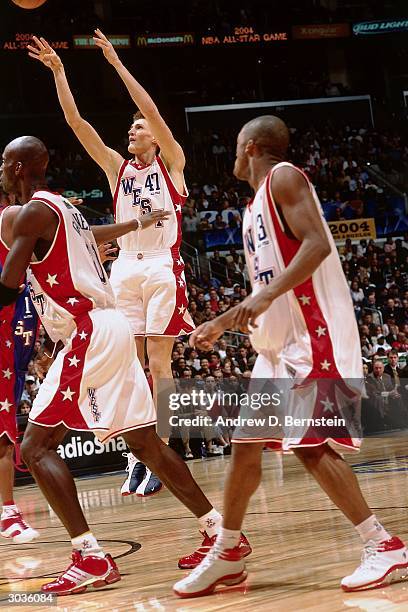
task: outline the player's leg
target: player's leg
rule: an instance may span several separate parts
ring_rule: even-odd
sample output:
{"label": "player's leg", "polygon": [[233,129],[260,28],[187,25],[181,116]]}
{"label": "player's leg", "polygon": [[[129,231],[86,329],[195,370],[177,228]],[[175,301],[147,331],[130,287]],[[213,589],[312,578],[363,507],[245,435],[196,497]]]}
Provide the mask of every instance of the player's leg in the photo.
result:
{"label": "player's leg", "polygon": [[3,537],[11,539],[15,543],[27,543],[38,537],[39,533],[26,523],[22,515],[13,498],[14,478],[14,463],[13,459],[14,449],[14,445],[6,434],[0,436],[0,497],[2,504],[2,509],[0,521],[0,533]]}
{"label": "player's leg", "polygon": [[170,392],[174,386],[171,365],[171,358],[174,342],[174,337],[158,336],[151,336],[147,338],[147,351],[149,362],[149,367],[153,381],[153,392],[154,402],[157,408],[158,392],[161,391]]}
{"label": "player's leg", "polygon": [[232,585],[242,582],[246,577],[243,551],[239,545],[241,529],[249,501],[260,484],[262,472],[262,457],[263,443],[235,443],[232,448],[231,465],[224,486],[224,514],[222,526],[215,545],[209,554],[191,574],[174,585],[174,592],[181,597],[187,597],[210,594],[218,584]]}
{"label": "player's leg", "polygon": [[62,442],[66,432],[66,427],[60,426],[51,428],[29,423],[24,436],[21,450],[23,459],[36,481],[47,501],[59,518],[68,532],[71,539],[73,550],[73,564],[56,580],[43,586],[42,591],[47,592],[54,592],[60,595],[85,592],[89,583],[97,587],[121,580],[118,570],[110,555],[105,555],[96,538],[90,530],[80,505],[74,480],[66,464],[56,451],[57,446]]}
{"label": "player's leg", "polygon": [[294,449],[296,455],[332,501],[352,523],[361,537],[365,547],[362,563],[353,574],[343,579],[342,586],[345,590],[358,590],[366,588],[371,588],[408,575],[408,551],[399,538],[391,536],[380,523],[369,508],[360,488],[358,481],[351,468],[342,457],[327,444],[319,446],[298,448]]}
{"label": "player's leg", "polygon": [[157,474],[171,492],[197,517],[205,516],[212,510],[212,506],[193,478],[187,466],[180,456],[176,453],[159,438],[153,425],[122,434],[131,451],[153,471]]}
{"label": "player's leg", "polygon": [[[143,497],[151,496],[159,492],[162,488],[162,483],[158,477],[137,457],[130,451],[127,455],[128,464],[126,468],[127,476],[121,488],[121,495],[126,496],[133,494]],[[135,341],[138,359],[143,369],[145,364],[145,345],[146,341],[144,336],[135,336]],[[153,377],[153,387],[155,395],[154,400],[157,408],[157,396],[156,385]],[[171,348],[173,345],[173,339],[171,339]],[[149,356],[149,367],[151,370],[150,361]]]}

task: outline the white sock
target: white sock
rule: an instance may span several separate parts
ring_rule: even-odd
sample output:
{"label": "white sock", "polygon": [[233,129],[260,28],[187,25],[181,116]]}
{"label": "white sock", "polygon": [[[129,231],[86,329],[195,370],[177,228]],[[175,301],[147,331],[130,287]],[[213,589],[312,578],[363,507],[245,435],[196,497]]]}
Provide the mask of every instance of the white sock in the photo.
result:
{"label": "white sock", "polygon": [[390,539],[391,535],[388,533],[377,519],[374,514],[368,518],[364,521],[355,527],[356,530],[359,534],[364,544],[370,540],[373,540],[374,542],[379,543]]}
{"label": "white sock", "polygon": [[216,548],[220,551],[233,548],[238,545],[240,538],[240,530],[229,530],[221,527],[217,537],[216,544]]}
{"label": "white sock", "polygon": [[222,515],[218,511],[213,508],[213,509],[203,516],[198,518],[199,524],[199,528],[201,531],[205,531],[208,535],[210,537],[217,534],[222,524]]}
{"label": "white sock", "polygon": [[105,555],[97,540],[92,532],[88,531],[81,535],[71,539],[73,549],[82,551],[83,558],[90,555],[104,558]]}
{"label": "white sock", "polygon": [[2,510],[1,519],[9,518],[18,512],[19,512],[18,507],[14,504],[12,505],[4,505],[2,506]]}

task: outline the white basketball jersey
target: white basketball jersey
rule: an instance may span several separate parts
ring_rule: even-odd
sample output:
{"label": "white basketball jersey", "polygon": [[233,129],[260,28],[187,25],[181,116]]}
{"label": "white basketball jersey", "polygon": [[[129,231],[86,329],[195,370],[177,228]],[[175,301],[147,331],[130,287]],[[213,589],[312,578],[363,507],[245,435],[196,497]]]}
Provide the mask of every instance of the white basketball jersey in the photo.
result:
{"label": "white basketball jersey", "polygon": [[132,232],[118,239],[119,247],[125,251],[158,251],[178,247],[181,241],[181,209],[187,196],[186,187],[183,194],[179,194],[176,189],[162,159],[157,155],[152,164],[145,166],[138,164],[133,160],[129,161],[125,160],[120,169],[114,195],[114,210],[116,222],[124,222],[135,218],[139,218],[144,214],[156,210],[170,211],[170,216],[166,221],[157,223],[142,231]]}
{"label": "white basketball jersey", "polygon": [[48,334],[54,342],[60,340],[65,341],[75,329],[75,322],[92,310],[98,308],[115,308],[114,296],[108,279],[100,260],[96,242],[88,224],[78,209],[60,195],[45,190],[33,193],[32,201],[39,201],[50,207],[58,216],[59,222],[55,237],[49,251],[42,261],[31,263],[27,274],[32,300]]}
{"label": "white basketball jersey", "polygon": [[[258,327],[253,330],[251,341],[257,351],[267,353],[273,362],[284,361],[290,374],[300,376],[300,371],[315,378],[322,377],[362,378],[362,363],[358,330],[350,293],[341,265],[333,238],[327,225],[323,219],[332,252],[320,265],[309,279],[294,289],[277,298],[271,305],[256,321]],[[251,203],[246,210],[243,223],[244,248],[254,296],[287,268],[300,247],[301,242],[286,233],[276,205],[272,198],[271,183],[274,172],[282,166],[289,166],[302,173],[309,185],[319,214],[323,216],[319,200],[313,187],[301,170],[286,162],[282,162],[273,167]]]}

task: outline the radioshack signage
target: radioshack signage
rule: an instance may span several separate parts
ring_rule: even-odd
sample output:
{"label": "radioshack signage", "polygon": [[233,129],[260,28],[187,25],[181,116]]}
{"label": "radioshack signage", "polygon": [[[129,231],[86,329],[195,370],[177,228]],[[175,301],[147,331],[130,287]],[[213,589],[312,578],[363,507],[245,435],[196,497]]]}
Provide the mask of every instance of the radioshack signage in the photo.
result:
{"label": "radioshack signage", "polygon": [[357,36],[370,35],[405,32],[408,32],[408,18],[397,20],[384,20],[361,22],[355,23],[353,26],[353,34]]}
{"label": "radioshack signage", "polygon": [[292,37],[295,39],[322,39],[348,37],[350,34],[350,25],[347,23],[336,23],[334,24],[320,24],[300,25],[292,27]]}
{"label": "radioshack signage", "polygon": [[150,34],[141,33],[136,35],[136,45],[139,47],[157,47],[180,46],[194,45],[195,39],[194,34],[190,32],[185,32],[183,33]]}
{"label": "radioshack signage", "polygon": [[[95,49],[97,48],[93,40],[92,36],[84,35],[74,35],[73,40],[73,44],[74,48],[85,49]],[[115,48],[130,48],[130,35],[108,35],[109,40]]]}
{"label": "radioshack signage", "polygon": [[258,32],[255,28],[247,26],[241,27],[241,26],[233,28],[231,34],[207,35],[201,36],[201,44],[205,46],[220,45],[235,45],[261,43],[269,43],[289,40],[288,39],[288,33],[285,31]]}

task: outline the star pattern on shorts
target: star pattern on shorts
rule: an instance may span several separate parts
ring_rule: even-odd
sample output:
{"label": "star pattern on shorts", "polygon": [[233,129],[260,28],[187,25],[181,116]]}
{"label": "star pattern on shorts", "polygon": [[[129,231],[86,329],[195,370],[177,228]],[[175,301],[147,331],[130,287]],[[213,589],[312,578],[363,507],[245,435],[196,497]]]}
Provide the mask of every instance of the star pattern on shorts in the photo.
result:
{"label": "star pattern on shorts", "polygon": [[299,301],[302,303],[302,306],[309,305],[310,305],[310,303],[311,297],[309,296],[303,295],[299,297]]}
{"label": "star pattern on shorts", "polygon": [[53,275],[51,275],[48,273],[46,282],[50,285],[51,289],[54,285],[58,285],[59,283],[57,280],[57,274]]}
{"label": "star pattern on shorts", "polygon": [[88,335],[85,331],[82,331],[79,335],[80,339],[82,340],[86,340],[86,339]]}
{"label": "star pattern on shorts", "polygon": [[7,348],[10,348],[12,346],[12,342],[9,340],[8,339],[5,343]]}
{"label": "star pattern on shorts", "polygon": [[324,370],[328,371],[331,365],[331,363],[326,360],[328,359],[326,359],[319,365],[321,365],[321,369]]}
{"label": "star pattern on shorts", "polygon": [[178,203],[175,207],[175,209],[176,213],[182,212],[181,211],[181,205],[179,204]]}
{"label": "star pattern on shorts", "polygon": [[326,400],[321,400],[320,403],[323,404],[324,407],[323,412],[328,412],[333,413],[333,411],[334,403],[330,401],[328,397],[326,397]]}
{"label": "star pattern on shorts", "polygon": [[182,315],[183,315],[186,309],[186,307],[182,305],[183,306],[178,307],[179,314]]}
{"label": "star pattern on shorts", "polygon": [[68,357],[69,363],[70,361],[70,366],[78,367],[78,363],[80,363],[80,361],[75,354],[72,358]]}
{"label": "star pattern on shorts", "polygon": [[178,266],[179,266],[183,265],[183,261],[181,259],[177,259],[176,262]]}
{"label": "star pattern on shorts", "polygon": [[75,394],[75,391],[72,391],[69,386],[68,386],[66,390],[61,392],[63,396],[63,401],[64,401],[68,400],[72,402],[73,395]]}
{"label": "star pattern on shorts", "polygon": [[180,287],[184,287],[184,283],[183,279],[179,278],[178,283]]}
{"label": "star pattern on shorts", "polygon": [[320,337],[326,335],[327,328],[320,326],[315,330],[315,331],[319,338]]}
{"label": "star pattern on shorts", "polygon": [[8,379],[9,381],[12,375],[12,373],[8,367],[6,370],[2,370],[3,374],[3,377]]}
{"label": "star pattern on shorts", "polygon": [[74,304],[77,303],[80,301],[77,298],[73,297],[67,299],[67,303],[72,306],[76,305]]}
{"label": "star pattern on shorts", "polygon": [[9,412],[13,404],[8,401],[8,398],[6,398],[5,401],[0,402],[0,407],[1,405],[0,411],[4,411]]}

